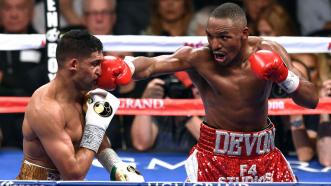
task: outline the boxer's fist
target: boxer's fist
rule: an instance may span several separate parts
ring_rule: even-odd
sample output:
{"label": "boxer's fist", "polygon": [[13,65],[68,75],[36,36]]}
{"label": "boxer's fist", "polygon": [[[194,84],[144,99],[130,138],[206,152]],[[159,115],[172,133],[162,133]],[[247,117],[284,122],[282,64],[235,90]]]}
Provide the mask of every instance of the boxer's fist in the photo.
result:
{"label": "boxer's fist", "polygon": [[101,76],[98,79],[98,87],[110,90],[115,89],[117,85],[124,85],[128,84],[131,80],[132,75],[134,70],[134,67],[132,63],[132,59],[130,59],[126,58],[126,61],[120,58],[112,56],[105,56],[104,60],[101,64],[101,68],[102,72]]}
{"label": "boxer's fist", "polygon": [[136,168],[128,164],[121,161],[113,166],[111,176],[111,180],[121,181],[138,182],[143,182],[145,181],[143,176],[136,170]]}
{"label": "boxer's fist", "polygon": [[299,82],[299,77],[294,74],[293,72],[289,71],[282,59],[278,54],[272,51],[266,50],[260,50],[250,55],[249,60],[251,67],[252,71],[256,74],[257,77],[261,79],[270,80],[276,83],[283,89],[288,93],[292,93],[293,92],[298,88]]}
{"label": "boxer's fist", "polygon": [[118,108],[120,103],[119,99],[114,96],[110,93],[102,89],[98,88],[93,90],[88,93],[87,105],[87,109],[85,117],[86,121],[86,125],[96,125],[106,130],[110,122]]}
{"label": "boxer's fist", "polygon": [[249,61],[251,65],[251,67],[254,73],[261,79],[271,80],[272,81],[277,83],[281,82],[285,80],[288,74],[288,70],[280,56],[276,53],[272,51],[266,50],[259,50],[251,55],[249,58]]}
{"label": "boxer's fist", "polygon": [[87,106],[85,118],[86,125],[85,123],[84,131],[80,145],[80,147],[84,147],[97,152],[99,148],[106,130],[110,122],[118,108],[120,103],[119,99],[114,96],[108,92],[102,89],[97,89],[93,90],[88,93]]}

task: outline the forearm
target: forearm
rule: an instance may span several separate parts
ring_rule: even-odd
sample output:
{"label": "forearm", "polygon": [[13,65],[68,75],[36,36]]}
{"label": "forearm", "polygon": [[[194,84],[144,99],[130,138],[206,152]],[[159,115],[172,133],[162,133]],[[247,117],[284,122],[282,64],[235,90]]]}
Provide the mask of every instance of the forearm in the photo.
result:
{"label": "forearm", "polygon": [[302,161],[310,161],[314,155],[314,149],[312,144],[307,133],[306,129],[303,127],[301,128],[293,129],[292,127],[291,131],[292,129],[292,137],[293,141],[297,154],[299,160]]}
{"label": "forearm", "polygon": [[63,180],[83,180],[85,177],[90,167],[95,156],[95,152],[85,148],[80,148],[75,154],[73,151],[73,155],[68,158],[67,156],[65,160],[64,166],[57,167],[60,173]]}
{"label": "forearm", "polygon": [[148,149],[153,146],[154,143],[156,138],[156,131],[157,129],[155,125],[152,120],[152,116],[138,115],[137,115],[134,120],[132,125],[131,132],[132,142],[134,147],[138,150],[143,151]]}
{"label": "forearm", "polygon": [[124,163],[114,150],[110,148],[107,148],[102,150],[98,156],[97,156],[99,161],[108,172],[109,172],[111,181],[112,180],[119,181],[140,182],[144,182],[144,179],[142,175],[132,166],[130,164]]}
{"label": "forearm", "polygon": [[140,56],[141,57],[136,57],[133,62],[133,63],[135,67],[135,71],[133,75],[133,79],[137,80],[141,79],[145,79],[150,77],[153,75],[155,67],[154,65],[156,61],[154,58],[152,58]]}
{"label": "forearm", "polygon": [[317,148],[317,153],[319,161],[323,166],[331,166],[331,148],[329,148],[329,147],[331,143],[331,125],[330,121],[326,121],[325,119],[325,121],[319,124],[318,133],[317,145],[316,150]]}
{"label": "forearm", "polygon": [[98,154],[103,150],[107,148],[111,148],[111,145],[109,140],[107,136],[105,135],[102,142],[100,146],[97,154]]}
{"label": "forearm", "polygon": [[308,108],[312,108],[310,109],[316,108],[317,105],[319,100],[317,89],[314,84],[308,81],[300,79],[300,83],[298,88],[299,89],[294,92],[290,94],[291,97],[295,103],[299,105]]}
{"label": "forearm", "polygon": [[200,129],[202,121],[198,116],[193,116],[187,121],[186,126],[187,130],[193,135],[196,140],[198,140],[200,135]]}
{"label": "forearm", "polygon": [[[96,154],[93,150],[86,148],[80,148],[76,153],[74,157],[69,159],[66,170],[70,170],[70,172],[66,172],[60,174],[65,180],[83,180],[85,177],[89,169]],[[105,135],[100,145],[97,155],[105,149],[110,148],[110,144],[108,139]]]}

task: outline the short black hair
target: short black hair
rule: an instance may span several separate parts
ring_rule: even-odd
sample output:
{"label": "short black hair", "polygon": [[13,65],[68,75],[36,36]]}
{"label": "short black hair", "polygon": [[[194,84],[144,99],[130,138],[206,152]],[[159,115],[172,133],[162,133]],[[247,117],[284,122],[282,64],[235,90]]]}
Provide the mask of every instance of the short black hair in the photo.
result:
{"label": "short black hair", "polygon": [[88,57],[94,52],[98,51],[102,52],[103,48],[103,46],[100,40],[94,36],[89,33],[88,31],[84,30],[74,29],[76,30],[71,30],[63,34],[61,38],[58,41],[58,43],[56,51],[56,57],[58,64],[59,67],[62,67],[67,58],[81,58]]}
{"label": "short black hair", "polygon": [[219,18],[228,18],[235,22],[235,23],[240,24],[243,26],[247,26],[247,20],[245,12],[240,6],[234,3],[225,3],[218,6],[218,7],[214,9],[210,15],[210,17]]}

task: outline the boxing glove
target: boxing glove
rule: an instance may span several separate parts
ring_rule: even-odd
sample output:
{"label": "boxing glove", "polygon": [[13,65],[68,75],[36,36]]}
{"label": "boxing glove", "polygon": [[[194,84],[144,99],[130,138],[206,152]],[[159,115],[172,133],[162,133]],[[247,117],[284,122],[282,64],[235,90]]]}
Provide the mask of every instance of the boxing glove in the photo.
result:
{"label": "boxing glove", "polygon": [[104,59],[101,64],[101,71],[102,71],[101,75],[98,79],[97,83],[99,87],[104,89],[111,90],[115,89],[117,85],[124,85],[128,84],[131,80],[131,78],[135,68],[132,62],[133,58],[134,57],[131,57],[127,56],[124,60],[118,57],[110,56],[105,56]]}
{"label": "boxing glove", "polygon": [[116,181],[120,181],[139,182],[144,182],[144,178],[136,169],[136,168],[122,161],[118,156],[114,150],[110,148],[106,148],[101,152],[97,155],[97,157],[99,161],[103,166],[110,174],[110,179]]}
{"label": "boxing glove", "polygon": [[292,93],[296,91],[299,86],[299,81],[300,83],[299,77],[292,72],[288,70],[288,69],[280,56],[276,53],[272,51],[266,50],[259,50],[251,55],[248,59],[250,63],[252,71],[254,72],[257,77],[261,79],[270,80],[276,83],[284,90],[288,93]]}
{"label": "boxing glove", "polygon": [[106,130],[110,122],[118,108],[120,103],[119,99],[114,96],[108,92],[102,89],[98,88],[89,92],[87,102],[87,108],[85,116],[85,126],[82,139],[79,147],[84,147],[97,152],[102,141]]}

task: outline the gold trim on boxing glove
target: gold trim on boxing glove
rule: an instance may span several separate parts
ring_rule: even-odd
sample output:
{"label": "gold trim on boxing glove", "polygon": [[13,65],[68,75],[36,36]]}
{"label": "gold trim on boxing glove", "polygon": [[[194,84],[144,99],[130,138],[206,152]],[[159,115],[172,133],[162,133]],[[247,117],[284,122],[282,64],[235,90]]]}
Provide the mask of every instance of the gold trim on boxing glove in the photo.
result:
{"label": "gold trim on boxing glove", "polygon": [[94,111],[100,116],[103,117],[107,117],[111,116],[113,112],[113,108],[111,106],[108,102],[103,102],[97,101],[99,102],[96,102],[93,106]]}

